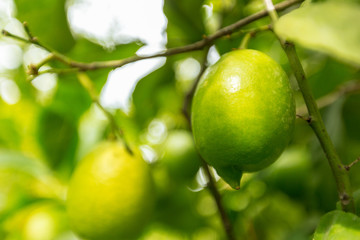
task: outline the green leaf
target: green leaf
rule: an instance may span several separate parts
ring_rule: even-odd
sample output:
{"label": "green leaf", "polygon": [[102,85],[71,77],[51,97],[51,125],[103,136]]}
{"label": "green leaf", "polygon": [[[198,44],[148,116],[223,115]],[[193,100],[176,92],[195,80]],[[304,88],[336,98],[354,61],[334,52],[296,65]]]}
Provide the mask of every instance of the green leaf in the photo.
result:
{"label": "green leaf", "polygon": [[25,156],[22,153],[10,150],[2,149],[0,149],[0,168],[1,170],[8,169],[16,170],[21,172],[26,173],[32,176],[39,178],[42,176],[51,174],[49,169],[45,165],[38,161],[36,161]]}
{"label": "green leaf", "polygon": [[15,191],[20,191],[25,190],[31,195],[41,197],[55,197],[59,198],[63,193],[63,187],[59,180],[55,177],[53,172],[45,164],[38,160],[27,157],[23,153],[6,149],[0,149],[0,188],[3,192],[4,185],[9,185],[6,187],[14,187],[17,189],[9,189]]}
{"label": "green leaf", "polygon": [[326,214],[321,218],[314,235],[314,240],[327,240],[334,239],[339,240],[360,239],[360,218],[353,214],[344,212],[342,211],[336,210]]}
{"label": "green leaf", "polygon": [[327,2],[314,4],[295,10],[279,19],[275,26],[275,32],[281,37],[299,44],[305,47],[323,52],[346,62],[356,64],[360,64],[360,28],[358,28],[357,23],[360,22],[360,6],[356,4],[351,4],[347,2]]}
{"label": "green leaf", "polygon": [[9,148],[15,148],[19,146],[21,141],[21,137],[18,131],[17,127],[15,123],[12,119],[4,118],[6,119],[2,118],[0,120],[0,146],[6,147]]}
{"label": "green leaf", "polygon": [[167,47],[169,48],[183,45],[191,43],[202,39],[202,35],[206,32],[205,31],[201,16],[202,14],[202,1],[184,0],[180,1],[176,0],[166,0],[164,3],[164,12],[168,20],[167,29],[168,42]]}
{"label": "green leaf", "polygon": [[91,105],[92,101],[88,93],[87,93],[74,75],[60,75],[58,82],[58,87],[57,91],[49,108],[50,108],[57,113],[72,122],[76,123],[80,117]]}
{"label": "green leaf", "polygon": [[[28,203],[37,199],[49,198],[54,199],[61,199],[64,194],[64,186],[55,178],[53,173],[46,165],[39,161],[26,156],[21,152],[4,149],[0,149],[0,194],[1,198],[0,215],[0,225],[3,226],[3,220],[14,213],[20,208]],[[0,238],[4,240],[4,237],[0,234]]]}
{"label": "green leaf", "polygon": [[360,124],[359,126],[360,118],[360,114],[359,110],[360,102],[360,95],[356,94],[357,95],[351,95],[347,97],[342,110],[342,114],[344,122],[344,126],[348,137],[352,139],[356,140],[360,142]]}
{"label": "green leaf", "polygon": [[0,100],[0,147],[17,150],[21,151],[27,154],[32,156],[41,157],[40,151],[38,143],[35,138],[36,133],[35,128],[38,120],[39,106],[30,99],[23,97],[16,104],[10,105]]}
{"label": "green leaf", "polygon": [[65,8],[65,0],[34,0],[30,1],[26,0],[15,0],[17,8],[17,16],[19,20],[28,22],[29,27],[33,35],[37,37],[40,41],[53,48],[61,52],[65,52],[69,50],[74,44],[74,40],[70,31],[66,17]]}
{"label": "green leaf", "polygon": [[71,172],[73,165],[78,139],[77,129],[75,123],[70,121],[61,115],[50,109],[44,109],[39,121],[39,130],[38,137],[39,141],[42,145],[50,166],[55,169],[60,169],[67,173]]}
{"label": "green leaf", "polygon": [[[354,73],[356,70],[350,66],[334,60],[330,58],[326,58],[322,63],[318,60],[317,62],[322,64],[321,68],[314,73],[313,74],[309,74],[308,79],[310,85],[314,94],[315,98],[319,98],[329,93],[335,89],[340,85],[355,78]],[[317,70],[313,66],[313,68],[309,70]],[[311,62],[308,62],[310,67]],[[307,58],[310,59],[311,57]]]}
{"label": "green leaf", "polygon": [[172,61],[168,61],[164,66],[153,72],[148,75],[139,81],[132,95],[133,99],[133,103],[135,108],[135,120],[140,129],[150,122],[149,121],[157,115],[161,109],[171,110],[179,112],[181,109],[181,103],[178,102],[181,98],[177,93],[175,89],[175,80],[174,71],[172,65]]}

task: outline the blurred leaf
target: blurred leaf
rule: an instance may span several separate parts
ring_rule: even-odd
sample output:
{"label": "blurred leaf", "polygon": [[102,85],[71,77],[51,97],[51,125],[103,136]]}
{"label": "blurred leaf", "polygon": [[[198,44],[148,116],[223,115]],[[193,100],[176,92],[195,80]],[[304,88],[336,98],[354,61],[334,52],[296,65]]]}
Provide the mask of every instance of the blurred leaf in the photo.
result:
{"label": "blurred leaf", "polygon": [[239,37],[234,38],[234,37],[220,39],[216,41],[215,45],[218,52],[219,52],[220,56],[234,49],[240,48],[239,47],[241,43],[242,39],[242,38],[238,36]]}
{"label": "blurred leaf", "polygon": [[[321,97],[335,90],[337,86],[348,81],[353,79],[356,70],[349,66],[336,61],[332,59],[328,58],[323,63],[315,73],[311,74],[308,78],[309,83],[312,89],[315,98]],[[310,55],[309,58],[313,58],[316,62],[316,57]],[[310,65],[310,64],[315,65],[310,62],[306,63]],[[312,70],[314,72],[314,66]]]}
{"label": "blurred leaf", "polygon": [[0,149],[0,169],[10,169],[20,171],[28,174],[37,178],[41,179],[42,177],[43,176],[51,174],[50,170],[45,166],[47,165],[42,164],[39,162],[29,158],[18,152],[2,149]]}
{"label": "blurred leaf", "polygon": [[17,104],[10,105],[0,100],[0,145],[7,148],[21,151],[29,155],[34,157],[41,158],[41,151],[35,137],[36,133],[35,126],[37,125],[39,110],[39,106],[35,103],[27,99],[22,98]]}
{"label": "blurred leaf", "polygon": [[156,211],[154,216],[156,221],[161,222],[174,229],[190,233],[198,228],[206,226],[206,218],[210,219],[210,215],[205,217],[200,215],[198,207],[201,197],[205,198],[209,201],[205,203],[211,205],[210,207],[203,209],[203,211],[210,210],[215,208],[214,214],[216,213],[216,207],[214,205],[213,199],[211,197],[207,192],[196,193],[192,192],[184,185],[178,183],[172,182],[165,194],[159,196],[156,207]]}
{"label": "blurred leaf", "polygon": [[5,119],[1,118],[0,121],[0,146],[8,148],[13,149],[20,145],[21,139],[20,135],[18,132],[17,127],[15,123],[12,119]]}
{"label": "blurred leaf", "polygon": [[[357,190],[353,192],[353,196],[355,204],[355,208],[356,210],[355,212],[358,217],[360,214],[360,189],[357,189]],[[340,210],[341,208],[340,201],[338,203],[340,206]]]}
{"label": "blurred leaf", "polygon": [[144,127],[148,122],[158,114],[159,110],[165,108],[166,110],[178,112],[181,110],[181,103],[179,103],[179,94],[176,92],[175,87],[174,70],[173,72],[172,62],[168,61],[165,65],[151,73],[139,81],[133,93],[133,102],[135,110],[135,114],[134,118],[140,128]]}
{"label": "blurred leaf", "polygon": [[65,10],[65,0],[34,0],[30,1],[26,0],[15,0],[18,15],[17,16],[20,20],[28,22],[29,27],[31,31],[34,36],[38,37],[40,42],[44,42],[45,44],[50,46],[61,52],[65,52],[69,50],[74,44],[74,40],[70,31],[67,20]]}
{"label": "blurred leaf", "polygon": [[132,118],[132,117],[124,113],[122,110],[119,109],[118,108],[114,114],[114,118],[115,118],[117,123],[120,128],[120,129],[124,129],[124,137],[128,143],[133,144],[138,142],[139,138],[140,130],[136,123]]}
{"label": "blurred leaf", "polygon": [[[19,202],[19,198],[32,197],[61,198],[64,190],[62,184],[55,178],[53,173],[46,165],[39,161],[28,157],[19,152],[2,149],[0,149],[0,194],[6,192],[7,194],[4,199],[4,205],[7,200]],[[0,208],[0,212],[4,210],[2,205]],[[25,193],[28,196],[24,196]]]}
{"label": "blurred leaf", "polygon": [[360,239],[360,218],[353,214],[344,212],[342,211],[336,210],[326,214],[322,217],[316,230],[314,236],[313,240],[327,240],[334,239],[339,240]]}
{"label": "blurred leaf", "polygon": [[339,2],[327,2],[325,3],[311,4],[311,5],[295,10],[279,19],[275,26],[275,32],[281,37],[309,48],[327,53],[344,61],[352,63],[360,64],[360,55],[358,54],[360,51],[360,29],[353,24],[360,22],[360,6],[356,4],[343,3]]}
{"label": "blurred leaf", "polygon": [[259,173],[259,175],[264,177],[269,187],[280,190],[285,193],[289,196],[293,198],[300,199],[304,199],[306,196],[308,179],[311,178],[311,159],[310,154],[308,150],[305,146],[293,146],[287,148],[282,154],[278,160],[273,164]]}
{"label": "blurred leaf", "polygon": [[166,16],[168,21],[167,26],[168,48],[179,46],[191,43],[202,39],[202,37],[205,32],[201,16],[202,14],[202,1],[184,0],[180,1],[174,0],[165,0],[164,5],[164,12]]}
{"label": "blurred leaf", "polygon": [[66,172],[70,170],[71,171],[73,166],[73,162],[77,146],[78,138],[77,130],[76,126],[74,122],[70,122],[69,120],[50,109],[44,109],[40,117],[39,124],[39,128],[38,137],[39,141],[42,145],[50,166],[55,169],[64,168]]}
{"label": "blurred leaf", "polygon": [[[51,166],[55,168],[71,168],[67,170],[63,169],[67,172],[72,169],[78,139],[77,135],[76,124],[81,116],[90,106],[92,102],[89,95],[79,83],[75,75],[61,75],[59,78],[57,91],[52,103],[44,113],[39,125],[39,141],[43,144],[44,150]],[[133,55],[142,45],[134,42],[117,46],[113,51],[107,50],[101,46],[84,39],[78,40],[75,46],[68,55],[76,60],[86,62],[112,60],[125,58]],[[100,70],[89,72],[90,79],[94,81],[99,93],[107,79],[109,68]]]}
{"label": "blurred leaf", "polygon": [[79,82],[75,75],[64,75],[59,77],[58,88],[51,104],[49,108],[66,118],[70,121],[76,123],[80,117],[91,105],[92,101],[88,93],[84,89]]}
{"label": "blurred leaf", "polygon": [[242,189],[235,191],[229,191],[224,193],[223,197],[225,206],[238,212],[235,221],[233,221],[235,233],[240,239],[255,240],[259,239],[264,240],[273,240],[308,239],[304,237],[296,238],[294,234],[300,224],[305,220],[306,214],[305,210],[299,203],[292,200],[287,196],[279,192],[267,190],[264,182],[256,181],[250,181],[247,186],[242,185]]}
{"label": "blurred leaf", "polygon": [[[360,141],[360,114],[359,110],[360,102],[360,95],[352,95],[354,96],[349,96],[346,100],[343,106],[343,112],[342,112],[344,120],[345,126],[346,131],[348,136],[353,139]],[[359,154],[360,156],[360,151]]]}
{"label": "blurred leaf", "polygon": [[345,141],[344,140],[344,128],[343,119],[341,115],[342,107],[344,102],[344,98],[340,98],[330,106],[326,108],[322,111],[323,115],[324,123],[328,133],[334,145],[338,152],[341,152],[341,146],[342,148]]}

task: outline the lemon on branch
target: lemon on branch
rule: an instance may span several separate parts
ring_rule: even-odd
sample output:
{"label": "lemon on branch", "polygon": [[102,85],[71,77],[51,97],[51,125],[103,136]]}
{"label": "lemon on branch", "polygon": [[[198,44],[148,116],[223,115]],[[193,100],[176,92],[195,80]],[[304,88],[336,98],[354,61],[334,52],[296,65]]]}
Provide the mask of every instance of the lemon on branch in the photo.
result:
{"label": "lemon on branch", "polygon": [[242,49],[224,54],[217,63],[207,69],[199,82],[193,99],[191,119],[195,143],[204,160],[215,168],[220,176],[232,187],[238,189],[240,184],[240,179],[243,172],[249,172],[261,170],[275,161],[280,155],[291,139],[295,118],[295,104],[288,77],[279,64],[265,54],[256,50]]}
{"label": "lemon on branch", "polygon": [[124,145],[114,142],[107,142],[101,144],[90,153],[81,161],[72,178],[69,186],[67,204],[67,209],[71,226],[73,230],[81,236],[90,239],[136,239],[136,235],[141,233],[149,217],[153,206],[154,198],[153,184],[148,165],[141,159],[140,155],[135,151],[133,155],[128,152]]}

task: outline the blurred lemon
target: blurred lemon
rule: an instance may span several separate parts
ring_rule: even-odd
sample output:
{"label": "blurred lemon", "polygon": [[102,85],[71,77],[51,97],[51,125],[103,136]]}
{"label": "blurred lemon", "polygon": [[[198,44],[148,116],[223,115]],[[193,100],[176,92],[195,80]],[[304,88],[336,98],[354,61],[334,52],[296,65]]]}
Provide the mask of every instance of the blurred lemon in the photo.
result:
{"label": "blurred lemon", "polygon": [[90,239],[136,239],[136,235],[141,233],[151,213],[154,200],[153,184],[148,165],[142,160],[138,152],[130,154],[122,144],[114,142],[106,142],[101,144],[97,147],[81,161],[72,178],[68,190],[67,209],[71,226],[76,233],[85,238]]}

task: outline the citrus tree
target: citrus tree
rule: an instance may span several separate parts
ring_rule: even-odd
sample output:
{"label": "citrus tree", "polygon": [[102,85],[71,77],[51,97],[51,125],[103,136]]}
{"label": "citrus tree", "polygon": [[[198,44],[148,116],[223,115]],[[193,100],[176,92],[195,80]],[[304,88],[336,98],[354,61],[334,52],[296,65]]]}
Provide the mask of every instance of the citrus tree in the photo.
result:
{"label": "citrus tree", "polygon": [[[360,158],[360,30],[357,25],[360,21],[360,2],[356,0],[337,1],[333,0],[248,0],[160,1],[166,22],[161,46],[150,51],[144,51],[150,44],[143,39],[120,35],[117,30],[123,26],[115,21],[94,30],[107,32],[106,38],[75,26],[80,16],[74,9],[97,1],[63,0],[8,0],[0,3],[0,74],[0,238],[8,240],[99,239],[196,239],[251,239],[360,239],[360,182],[358,162]],[[112,87],[115,96],[131,94],[126,105],[106,104],[103,98],[116,73],[134,66],[133,74],[143,71],[128,92],[123,89],[130,80],[122,75],[116,88]],[[122,14],[128,9],[117,8],[116,1],[104,2],[108,13]],[[144,71],[140,64],[150,59],[160,59],[157,66]],[[85,25],[91,25],[102,19],[94,13]],[[143,18],[142,12],[134,12],[134,22]],[[148,9],[145,1],[136,8]]]}

